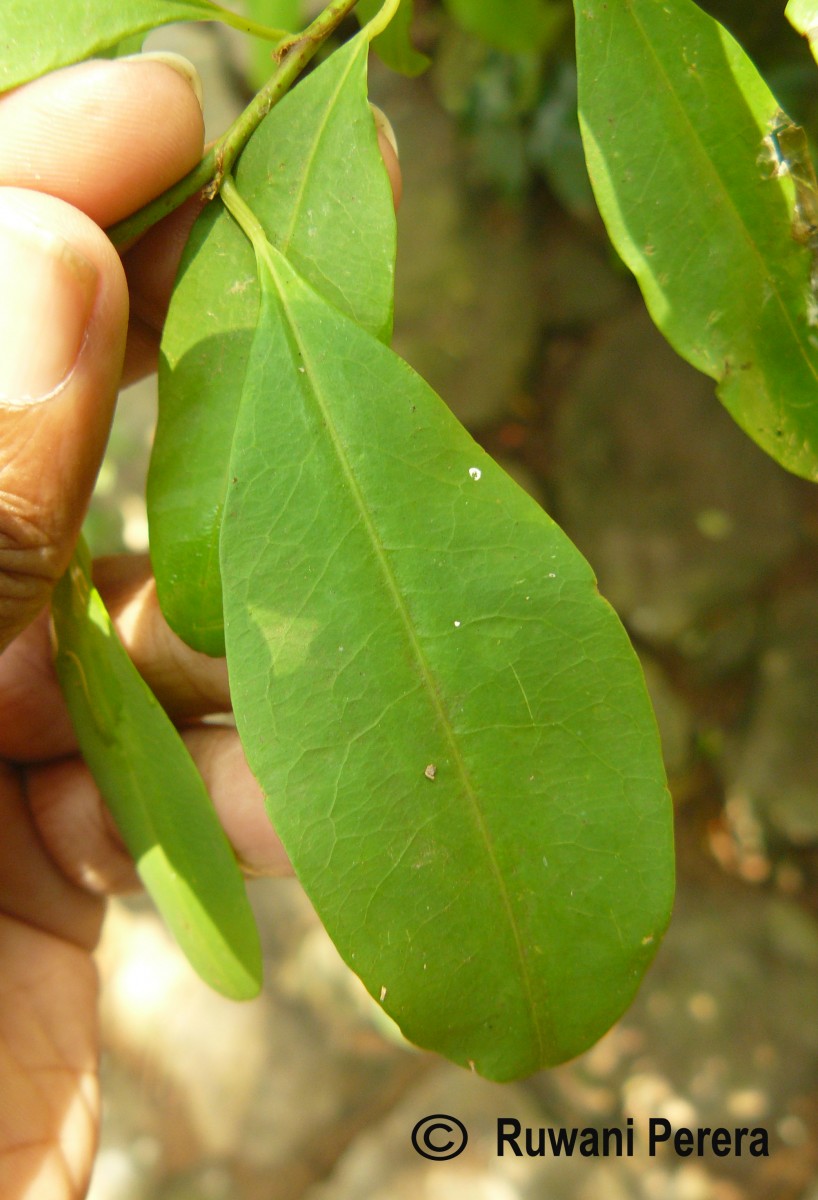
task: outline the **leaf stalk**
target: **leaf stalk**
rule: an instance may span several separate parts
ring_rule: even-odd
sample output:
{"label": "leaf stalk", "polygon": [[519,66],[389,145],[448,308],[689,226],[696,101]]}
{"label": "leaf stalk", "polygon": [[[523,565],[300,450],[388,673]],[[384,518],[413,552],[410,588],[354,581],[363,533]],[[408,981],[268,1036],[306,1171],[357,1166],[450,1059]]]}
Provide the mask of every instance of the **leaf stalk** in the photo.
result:
{"label": "leaf stalk", "polygon": [[133,241],[195,194],[202,191],[207,202],[214,197],[247,141],[261,121],[286,93],[323,43],[354,8],[357,0],[333,0],[304,31],[277,48],[278,65],[274,73],[232,125],[211,147],[196,166],[184,177],[138,211],[109,228],[107,232],[114,245],[121,247]]}

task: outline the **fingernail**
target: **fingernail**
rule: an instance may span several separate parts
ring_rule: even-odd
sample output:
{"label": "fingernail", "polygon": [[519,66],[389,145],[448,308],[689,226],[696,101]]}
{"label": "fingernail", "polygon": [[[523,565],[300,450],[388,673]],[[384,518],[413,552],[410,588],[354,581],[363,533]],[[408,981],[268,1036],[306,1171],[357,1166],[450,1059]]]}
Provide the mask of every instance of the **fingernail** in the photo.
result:
{"label": "fingernail", "polygon": [[49,397],[67,380],[80,353],[95,302],[99,280],[98,271],[92,263],[61,237],[14,210],[4,209],[0,211],[0,404],[24,406]]}
{"label": "fingernail", "polygon": [[383,134],[395,153],[396,159],[400,157],[396,136],[393,127],[383,111],[376,105],[370,103],[370,108],[372,112],[377,131]]}
{"label": "fingernail", "polygon": [[168,51],[155,51],[126,56],[118,61],[149,62],[155,62],[168,66],[184,79],[195,94],[199,107],[203,109],[203,90],[200,76],[194,64],[182,55]]}

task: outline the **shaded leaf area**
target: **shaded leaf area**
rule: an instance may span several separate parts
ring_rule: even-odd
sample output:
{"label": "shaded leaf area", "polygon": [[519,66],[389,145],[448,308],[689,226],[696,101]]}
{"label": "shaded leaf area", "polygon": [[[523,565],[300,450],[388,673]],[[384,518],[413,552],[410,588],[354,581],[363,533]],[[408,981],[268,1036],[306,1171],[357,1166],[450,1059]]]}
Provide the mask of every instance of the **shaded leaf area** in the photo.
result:
{"label": "shaded leaf area", "polygon": [[[372,47],[387,66],[403,75],[411,77],[419,75],[430,66],[430,58],[415,49],[411,37],[411,30],[414,8],[413,0],[400,0],[397,10],[386,29],[372,40]],[[359,0],[354,12],[362,24],[374,17],[383,8],[383,0]]]}
{"label": "shaded leaf area", "polygon": [[454,18],[465,30],[478,36],[491,45],[509,52],[533,53],[550,43],[565,23],[568,13],[567,7],[558,0],[504,0],[503,4],[494,0],[444,0],[445,6]]}
{"label": "shaded leaf area", "polygon": [[741,427],[782,466],[809,479],[818,478],[818,352],[815,342],[815,301],[810,288],[811,253],[792,237],[793,193],[788,180],[776,177],[765,144],[778,110],[776,100],[740,47],[722,27],[687,0],[609,5],[594,1],[576,6],[580,117],[590,174],[599,206],[615,246],[637,278],[652,317],[679,354],[718,382],[718,396]]}
{"label": "shaded leaf area", "polygon": [[[245,11],[261,24],[293,32],[302,28],[303,21],[301,0],[244,0]],[[246,73],[248,82],[251,88],[258,91],[271,74],[273,67],[271,47],[269,41],[254,37],[250,44],[251,48]]]}
{"label": "shaded leaf area", "polygon": [[513,1078],[573,1056],[596,1040],[628,1005],[667,922],[673,886],[671,817],[655,726],[636,659],[613,611],[598,595],[590,568],[548,516],[477,446],[426,384],[392,352],[313,293],[272,246],[259,248],[262,301],[233,447],[230,492],[221,534],[227,650],[236,718],[250,765],[264,787],[272,820],[308,893],[343,956],[409,1038],[497,1080]]}
{"label": "shaded leaf area", "polygon": [[[248,241],[217,200],[197,220],[184,253],[163,334],[159,373],[160,417],[147,485],[152,558],[162,610],[174,630],[194,648],[215,655],[224,654],[218,539],[228,475],[230,448],[259,301],[255,260]],[[385,340],[391,334],[395,244],[395,220],[390,185],[381,159],[366,90],[367,40],[360,34],[308,77],[264,119],[243,153],[235,176],[267,235],[315,288],[366,329]],[[180,452],[185,454],[185,470],[179,470]]]}
{"label": "shaded leaf area", "polygon": [[262,964],[259,938],[240,870],[204,784],[180,736],[121,645],[100,596],[91,583],[89,551],[81,543],[69,569],[55,588],[52,606],[56,644],[56,670],[82,752],[145,885],[174,937],[200,976],[216,990],[234,999],[249,999],[261,989]]}
{"label": "shaded leaf area", "polygon": [[5,91],[53,70],[90,57],[105,54],[125,40],[171,22],[226,20],[230,23],[240,23],[240,18],[208,0],[118,0],[114,5],[105,0],[63,0],[48,13],[47,32],[43,26],[43,5],[36,0],[4,0],[0,21],[0,91]]}

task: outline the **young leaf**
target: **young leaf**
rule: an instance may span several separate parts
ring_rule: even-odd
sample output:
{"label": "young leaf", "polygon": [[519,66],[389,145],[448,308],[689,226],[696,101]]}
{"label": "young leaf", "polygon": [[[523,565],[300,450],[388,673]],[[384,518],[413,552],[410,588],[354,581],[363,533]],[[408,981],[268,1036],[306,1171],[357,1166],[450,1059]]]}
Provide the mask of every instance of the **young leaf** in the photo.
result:
{"label": "young leaf", "polygon": [[[413,17],[413,0],[401,0],[396,12],[385,30],[373,39],[372,46],[384,63],[393,70],[409,77],[417,76],[426,70],[430,64],[429,58],[415,49],[411,40],[411,28]],[[359,0],[354,11],[362,25],[373,18],[383,8],[383,0]]]}
{"label": "young leaf", "polygon": [[[229,467],[229,452],[259,300],[254,257],[248,241],[216,201],[199,217],[184,253],[163,334],[159,374],[159,422],[147,485],[152,557],[163,612],[176,632],[195,648],[214,655],[224,653],[218,538]],[[362,34],[342,47],[276,106],[251,138],[241,157],[236,176],[269,236],[319,291],[372,333],[386,339],[391,333],[396,221],[389,184],[380,155],[366,90],[367,40]]]}
{"label": "young leaf", "polygon": [[637,278],[654,321],[681,356],[717,381],[719,397],[739,425],[780,464],[805,478],[818,479],[818,354],[815,325],[818,311],[811,284],[812,252],[793,238],[794,192],[785,164],[773,162],[772,136],[779,109],[775,98],[731,34],[689,0],[634,0],[626,5],[584,0],[576,5],[580,121],[591,180],[612,241]]}
{"label": "young leaf", "polygon": [[221,545],[230,688],[243,744],[296,870],[344,958],[409,1038],[497,1080],[521,1076],[579,1053],[603,1033],[628,1005],[668,919],[673,882],[671,813],[655,726],[637,660],[615,615],[598,594],[588,565],[548,516],[479,449],[429,387],[397,356],[313,292],[257,234],[262,299],[233,446]]}
{"label": "young leaf", "polygon": [[250,999],[260,991],[262,967],[258,935],[239,868],[203,783],[179,735],[126,654],[91,579],[88,549],[81,543],[69,569],[55,589],[52,606],[56,646],[55,667],[81,749],[147,889],[183,951],[202,978],[220,993],[235,999]]}
{"label": "young leaf", "polygon": [[457,22],[468,32],[474,34],[493,46],[510,53],[537,52],[547,45],[565,24],[568,11],[564,4],[553,0],[444,0],[445,6]]}
{"label": "young leaf", "polygon": [[115,0],[62,0],[48,9],[47,32],[43,26],[43,7],[39,0],[3,0],[0,16],[0,92],[6,91],[50,71],[96,55],[101,55],[127,38],[171,22],[181,21],[220,20],[249,31],[257,27],[209,0]]}

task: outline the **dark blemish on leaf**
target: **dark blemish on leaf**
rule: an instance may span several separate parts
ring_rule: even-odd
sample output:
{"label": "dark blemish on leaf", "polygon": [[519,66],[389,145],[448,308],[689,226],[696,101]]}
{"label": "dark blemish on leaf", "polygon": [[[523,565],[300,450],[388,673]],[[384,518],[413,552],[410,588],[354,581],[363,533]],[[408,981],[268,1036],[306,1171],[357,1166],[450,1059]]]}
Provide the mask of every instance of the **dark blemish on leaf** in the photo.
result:
{"label": "dark blemish on leaf", "polygon": [[426,778],[430,780],[434,780],[436,776],[437,769],[435,764],[431,763],[425,767],[424,774]]}

